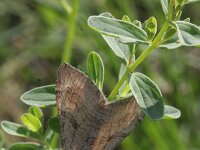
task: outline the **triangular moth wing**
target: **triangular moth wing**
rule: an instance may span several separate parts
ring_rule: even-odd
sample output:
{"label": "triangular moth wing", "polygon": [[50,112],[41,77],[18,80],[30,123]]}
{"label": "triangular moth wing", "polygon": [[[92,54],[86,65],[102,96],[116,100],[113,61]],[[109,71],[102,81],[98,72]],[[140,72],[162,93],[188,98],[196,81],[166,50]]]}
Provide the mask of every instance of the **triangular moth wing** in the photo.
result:
{"label": "triangular moth wing", "polygon": [[104,96],[98,89],[90,79],[78,70],[67,64],[63,64],[59,67],[56,88],[56,97],[60,120],[61,138],[61,142],[63,150],[112,150],[120,143],[122,139],[128,135],[135,126],[143,117],[143,115],[138,105],[133,97],[128,98],[114,103],[109,104]]}

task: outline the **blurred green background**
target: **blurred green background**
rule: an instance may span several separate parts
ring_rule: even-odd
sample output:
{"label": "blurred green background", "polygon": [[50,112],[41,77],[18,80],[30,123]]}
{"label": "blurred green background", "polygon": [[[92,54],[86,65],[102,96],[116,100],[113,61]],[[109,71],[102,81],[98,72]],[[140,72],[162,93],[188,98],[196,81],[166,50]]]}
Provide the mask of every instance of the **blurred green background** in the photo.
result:
{"label": "blurred green background", "polygon": [[[99,34],[91,30],[87,25],[87,18],[92,15],[96,15],[105,12],[110,12],[117,18],[121,18],[126,14],[133,20],[137,19],[143,21],[147,19],[151,16],[156,16],[160,27],[164,19],[159,0],[79,0],[67,1],[72,8],[71,12],[67,7],[63,7],[63,0],[0,0],[0,120],[8,120],[16,122],[20,122],[20,115],[27,110],[27,106],[22,103],[19,98],[22,93],[34,87],[51,84],[55,83],[57,68],[63,60],[66,60],[76,67],[80,64],[85,67],[87,55],[91,50],[95,50],[100,54],[104,61],[106,74],[104,92],[107,95],[117,82],[119,67],[122,61],[115,56],[103,40]],[[135,130],[130,136],[126,138],[120,146],[116,150],[199,150],[200,148],[200,50],[197,48],[180,48],[176,50],[171,50],[157,49],[141,64],[138,70],[148,75],[158,84],[165,98],[165,103],[172,105],[180,109],[182,113],[181,119],[176,120],[151,121],[146,118]],[[182,19],[190,17],[192,22],[200,25],[200,16],[199,11],[200,7],[200,3],[195,3],[184,8]],[[20,139],[4,134],[5,141],[8,145],[16,141],[24,141],[24,139]]]}

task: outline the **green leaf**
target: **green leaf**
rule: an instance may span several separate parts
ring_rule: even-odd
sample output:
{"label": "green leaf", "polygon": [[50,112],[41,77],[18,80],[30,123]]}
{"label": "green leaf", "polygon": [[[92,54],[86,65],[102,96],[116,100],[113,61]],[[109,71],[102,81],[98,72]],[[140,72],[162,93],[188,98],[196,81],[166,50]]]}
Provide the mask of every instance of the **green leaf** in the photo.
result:
{"label": "green leaf", "polygon": [[169,0],[161,0],[161,4],[163,11],[166,17],[168,14],[168,10],[169,4]]}
{"label": "green leaf", "polygon": [[164,108],[164,115],[163,119],[176,119],[180,117],[181,115],[180,109],[179,111],[178,109],[168,105],[165,105]]}
{"label": "green leaf", "polygon": [[87,60],[87,68],[88,72],[90,75],[92,79],[96,84],[98,88],[102,91],[104,79],[104,67],[103,62],[100,56],[95,52],[93,51],[89,53]]}
{"label": "green leaf", "polygon": [[42,111],[39,107],[33,106],[29,107],[29,108],[28,112],[39,119],[42,125],[43,125],[44,120],[43,116],[43,112]]}
{"label": "green leaf", "polygon": [[175,25],[177,30],[179,39],[182,44],[186,46],[195,46],[200,45],[200,27],[197,26],[191,23],[183,21],[178,21],[174,22]]}
{"label": "green leaf", "polygon": [[50,118],[48,121],[48,124],[50,128],[54,131],[58,133],[60,133],[60,127],[59,118],[57,117],[52,117],[54,118]]}
{"label": "green leaf", "polygon": [[172,36],[167,39],[165,39],[165,41],[159,46],[160,48],[175,49],[179,47],[183,46],[183,45],[180,41],[178,37],[178,36],[177,32],[172,35]]}
{"label": "green leaf", "polygon": [[131,23],[131,22],[130,18],[126,15],[124,15],[122,19],[122,20],[126,22]]}
{"label": "green leaf", "polygon": [[37,143],[29,142],[20,142],[13,144],[7,149],[10,150],[45,150],[43,146]]}
{"label": "green leaf", "polygon": [[162,118],[164,114],[164,109],[163,98],[161,93],[159,89],[155,83],[149,78],[143,74],[139,73],[133,73],[131,76],[129,83],[132,93],[134,96],[137,102],[141,108],[145,113],[151,120],[157,120]]}
{"label": "green leaf", "polygon": [[55,85],[48,85],[46,86],[38,87],[31,90],[23,94],[20,98],[24,103],[28,105],[42,107],[51,105],[55,105],[56,104],[55,95]]}
{"label": "green leaf", "polygon": [[11,135],[23,137],[27,137],[36,139],[40,139],[40,135],[37,133],[33,132],[27,128],[23,126],[22,125],[7,121],[2,121],[1,124],[2,129],[7,133]]}
{"label": "green leaf", "polygon": [[129,46],[128,44],[124,44],[121,42],[120,42],[118,38],[104,35],[102,35],[104,39],[110,47],[115,54],[119,57],[123,59],[127,62],[128,62],[129,58]]}
{"label": "green leaf", "polygon": [[56,133],[54,133],[52,137],[51,142],[50,144],[53,149],[56,149],[57,148],[59,144],[60,134]]}
{"label": "green leaf", "polygon": [[151,17],[145,22],[144,27],[144,29],[146,32],[148,36],[148,38],[151,42],[154,37],[157,31],[157,19],[156,21],[155,17]]}
{"label": "green leaf", "polygon": [[22,123],[28,127],[28,128],[34,132],[38,132],[42,131],[42,125],[39,119],[31,114],[27,113],[26,113],[22,115],[21,118]]}
{"label": "green leaf", "polygon": [[107,36],[112,36],[120,38],[120,42],[121,41],[124,43],[147,43],[147,35],[144,30],[143,30],[135,25],[124,21],[112,18],[101,16],[90,16],[88,20],[88,25],[93,29],[102,34],[109,35]]}
{"label": "green leaf", "polygon": [[[129,57],[129,45],[125,44],[118,40],[120,39],[115,37],[109,36],[107,36],[102,34],[102,35],[104,39],[107,43],[113,52],[119,57],[123,59],[128,63]],[[108,13],[104,13],[102,14],[101,15],[101,16],[108,17],[114,17],[110,14]],[[128,16],[125,16],[122,18],[127,19]]]}

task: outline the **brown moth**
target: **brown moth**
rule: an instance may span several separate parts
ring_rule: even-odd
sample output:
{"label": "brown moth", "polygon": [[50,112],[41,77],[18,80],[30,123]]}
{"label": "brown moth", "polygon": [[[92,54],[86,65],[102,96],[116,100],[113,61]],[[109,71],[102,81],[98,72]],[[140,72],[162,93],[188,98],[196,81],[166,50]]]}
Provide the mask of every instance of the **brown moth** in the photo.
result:
{"label": "brown moth", "polygon": [[60,120],[61,142],[63,150],[113,150],[135,127],[143,118],[143,114],[141,110],[133,97],[126,98],[122,100],[111,103],[109,103],[103,93],[101,93],[91,80],[84,74],[78,70],[67,64],[63,64],[59,67],[56,88],[56,97]]}

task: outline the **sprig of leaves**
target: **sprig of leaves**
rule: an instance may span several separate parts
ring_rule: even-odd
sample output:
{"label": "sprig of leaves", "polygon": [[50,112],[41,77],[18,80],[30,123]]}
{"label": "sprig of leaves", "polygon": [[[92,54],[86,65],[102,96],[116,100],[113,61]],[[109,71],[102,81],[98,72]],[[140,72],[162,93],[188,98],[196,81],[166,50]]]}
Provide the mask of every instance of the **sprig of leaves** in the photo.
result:
{"label": "sprig of leaves", "polygon": [[[163,101],[162,95],[159,89],[156,85],[151,79],[144,75],[140,73],[134,73],[135,68],[146,58],[153,49],[157,48],[161,48],[174,49],[183,46],[200,46],[200,28],[194,24],[190,23],[188,19],[183,21],[179,20],[181,15],[183,6],[190,3],[195,1],[181,0],[161,0],[161,4],[166,18],[166,22],[160,31],[156,36],[157,30],[157,22],[155,17],[151,17],[142,24],[142,23],[136,20],[132,22],[130,18],[127,15],[122,18],[122,20],[114,18],[111,14],[107,13],[100,14],[99,16],[91,16],[88,20],[88,24],[91,28],[100,33],[116,55],[124,60],[126,64],[120,71],[119,81],[109,96],[109,100],[120,98],[120,96],[125,96],[131,88],[132,93],[135,97],[137,102],[150,119],[156,120],[157,119],[166,118],[167,110],[178,110],[176,109],[171,109],[172,107],[164,106]],[[130,61],[130,59],[135,58],[135,47],[140,44],[148,45],[148,48],[140,55],[136,61]],[[127,84],[127,80],[129,80],[128,73],[131,73],[129,84]],[[180,117],[179,115],[175,117],[172,114],[172,118]],[[130,49],[134,46],[134,50]],[[177,111],[175,111],[179,114],[181,114]]]}
{"label": "sprig of leaves", "polygon": [[[9,150],[13,150],[22,149],[22,150],[29,149],[50,149],[58,147],[58,141],[59,137],[57,133],[59,130],[59,122],[57,118],[57,120],[50,118],[48,122],[48,126],[47,130],[44,130],[44,119],[42,110],[38,107],[34,106],[30,106],[28,110],[28,113],[22,114],[21,119],[23,125],[8,121],[2,121],[1,124],[2,129],[7,133],[11,135],[16,136],[34,139],[40,142],[38,143],[34,142],[34,143],[21,142],[17,143],[14,144],[9,147]],[[55,124],[57,124],[56,128],[55,125]],[[56,133],[54,130],[56,129]]]}

